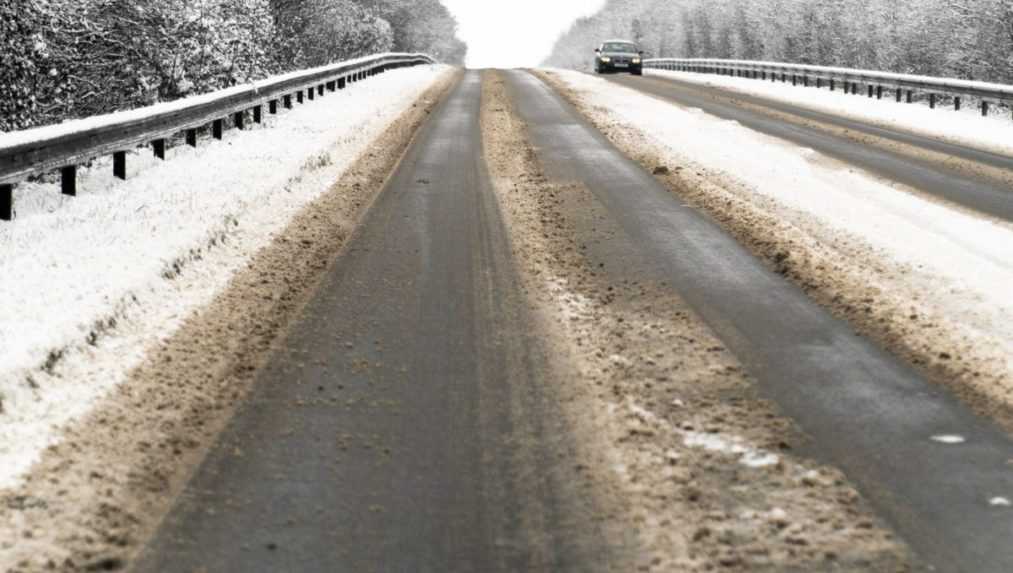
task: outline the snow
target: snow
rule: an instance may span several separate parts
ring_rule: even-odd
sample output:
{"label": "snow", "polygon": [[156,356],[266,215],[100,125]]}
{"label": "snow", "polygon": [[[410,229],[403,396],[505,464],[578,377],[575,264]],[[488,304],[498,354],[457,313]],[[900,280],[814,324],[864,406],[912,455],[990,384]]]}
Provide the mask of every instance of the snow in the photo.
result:
{"label": "snow", "polygon": [[766,467],[775,466],[780,462],[780,456],[747,446],[740,438],[733,436],[727,437],[716,434],[693,432],[683,432],[684,446],[739,457],[739,463],[747,467],[757,469]]}
{"label": "snow", "polygon": [[87,131],[141,120],[200,106],[215,101],[249,93],[251,96],[284,82],[296,79],[309,77],[330,70],[336,70],[369,63],[383,58],[415,55],[391,53],[364,57],[310,69],[293,72],[209,93],[157,104],[141,108],[69,121],[58,124],[14,132],[0,135],[0,153],[6,149],[34,142],[59,138]]}
{"label": "snow", "polygon": [[700,85],[717,87],[749,95],[772,99],[815,111],[834,114],[868,122],[883,127],[942,139],[954,143],[996,153],[1013,155],[1013,122],[1007,114],[996,114],[985,117],[981,116],[980,110],[972,106],[966,106],[959,112],[941,107],[933,109],[922,103],[911,104],[899,103],[885,95],[883,100],[868,98],[866,94],[846,95],[839,89],[833,92],[828,89],[807,88],[784,83],[714,75],[648,69],[645,74],[676,79]]}
{"label": "snow", "polygon": [[992,349],[1005,358],[1007,371],[1013,369],[1013,263],[1013,226],[900,188],[894,184],[815,152],[706,114],[698,109],[682,108],[587,74],[557,69],[556,75],[584,97],[590,108],[606,110],[611,119],[639,130],[674,165],[691,161],[697,171],[716,172],[794,212],[815,220],[828,237],[857,237],[898,270],[891,278],[890,288],[952,320],[967,341]]}
{"label": "snow", "polygon": [[949,445],[956,445],[965,443],[966,439],[962,436],[956,435],[939,435],[933,437],[932,440],[939,443]]}
{"label": "snow", "polygon": [[681,437],[684,446],[738,458],[740,464],[753,469],[759,469],[776,466],[780,463],[780,457],[775,454],[751,446],[741,437],[733,435],[725,435],[714,433],[706,433],[680,429],[638,404],[632,400],[627,400],[626,406],[634,417],[640,422],[656,428],[664,428],[667,432]]}
{"label": "snow", "polygon": [[[128,157],[129,181],[114,180],[107,160],[81,172],[78,198],[62,197],[56,184],[23,184],[16,189],[17,220],[0,228],[0,300],[4,300],[0,323],[0,400],[0,487],[14,485],[64,424],[87,413],[99,398],[125,379],[125,374],[142,360],[146,348],[169,336],[191,312],[212,300],[234,274],[304,206],[325,192],[369,144],[448,69],[442,66],[423,66],[392,71],[266,120],[265,128],[226,132],[224,141],[201,141],[197,151],[184,146],[170,149],[168,162],[156,161],[149,152],[135,152]],[[110,336],[91,346],[85,339],[95,324],[112,318],[118,323]],[[51,374],[39,368],[53,351],[65,354]],[[188,262],[174,281],[163,277],[180,259]]]}

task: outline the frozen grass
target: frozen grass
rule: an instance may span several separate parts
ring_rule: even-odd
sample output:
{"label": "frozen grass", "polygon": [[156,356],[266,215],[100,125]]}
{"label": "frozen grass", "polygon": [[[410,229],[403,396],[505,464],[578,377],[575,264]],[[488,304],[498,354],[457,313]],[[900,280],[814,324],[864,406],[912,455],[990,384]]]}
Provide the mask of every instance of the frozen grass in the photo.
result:
{"label": "frozen grass", "polygon": [[324,192],[390,123],[406,110],[446,69],[440,65],[394,70],[269,119],[263,128],[227,132],[224,141],[202,140],[197,151],[184,147],[171,148],[167,162],[155,160],[147,149],[129,155],[129,178],[125,183],[114,179],[107,159],[80,173],[79,198],[61,197],[57,184],[24,184],[16,190],[17,220],[0,226],[0,348],[4,357],[0,365],[0,487],[13,484],[54,438],[59,427],[84,413],[142,359],[146,347],[170,335],[186,316],[212,299],[226,285],[231,275],[272,239],[301,208]]}
{"label": "frozen grass", "polygon": [[[716,118],[697,109],[683,108],[586,74],[557,69],[558,76],[585,99],[591,108],[605,110],[611,119],[642,132],[673,166],[692,162],[696,171],[726,175],[753,191],[817,223],[827,237],[857,237],[896,269],[890,287],[920,305],[927,305],[962,328],[968,341],[998,350],[1005,358],[1007,371],[1013,367],[1013,232],[1011,225],[912,193],[813,151],[750,130],[737,123]],[[797,89],[802,93],[817,94],[814,90]],[[937,116],[946,112],[925,112]]]}
{"label": "frozen grass", "polygon": [[[646,74],[661,77],[668,77],[704,86],[712,86],[789,103],[812,110],[830,113],[865,121],[881,126],[937,138],[979,149],[1013,156],[1013,121],[1008,110],[1004,111],[993,105],[993,113],[984,118],[969,98],[964,98],[964,107],[958,112],[940,105],[932,110],[925,101],[919,101],[913,104],[898,103],[892,98],[893,92],[888,90],[883,100],[868,98],[866,93],[846,95],[839,89],[833,93],[827,88],[805,87],[784,83],[715,75],[655,70],[645,70]],[[927,94],[920,94],[918,98],[925,98]]]}

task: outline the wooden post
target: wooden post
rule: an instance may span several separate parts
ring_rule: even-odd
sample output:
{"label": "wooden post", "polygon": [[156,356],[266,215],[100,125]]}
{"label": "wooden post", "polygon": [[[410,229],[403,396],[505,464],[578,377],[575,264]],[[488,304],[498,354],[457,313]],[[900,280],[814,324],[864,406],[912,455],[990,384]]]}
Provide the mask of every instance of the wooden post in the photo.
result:
{"label": "wooden post", "polygon": [[224,121],[221,119],[215,119],[212,123],[212,134],[214,139],[219,140],[223,139]]}
{"label": "wooden post", "polygon": [[301,90],[296,93],[296,99],[297,103],[302,104],[304,103],[304,92]]}
{"label": "wooden post", "polygon": [[896,94],[896,102],[900,104],[902,97],[902,91],[900,88],[896,88],[898,89],[895,89]]}
{"label": "wooden post", "polygon": [[258,105],[253,108],[253,115],[254,123],[261,124],[263,119],[262,116],[262,106]]}
{"label": "wooden post", "polygon": [[983,117],[987,117],[989,112],[989,105],[987,101],[982,101],[982,115]]}
{"label": "wooden post", "polygon": [[283,96],[283,106],[287,109],[291,109],[293,108],[292,97],[290,94],[288,95]]}
{"label": "wooden post", "polygon": [[153,151],[156,158],[163,160],[165,160],[166,156],[166,139],[157,139],[152,142]]}
{"label": "wooden post", "polygon": [[76,178],[77,168],[76,166],[66,166],[61,169],[61,191],[63,195],[70,196],[77,196],[77,182]]}
{"label": "wooden post", "polygon": [[326,87],[327,85],[327,90],[331,92],[334,92],[336,88],[335,86],[335,82],[333,81],[329,81],[331,82],[327,82]]}
{"label": "wooden post", "polygon": [[237,129],[244,130],[245,128],[245,111],[239,111],[234,114],[234,124]]}
{"label": "wooden post", "polygon": [[346,88],[346,81],[347,81],[345,77],[340,77],[342,78],[339,78],[337,83],[339,91],[340,90],[342,90]]}
{"label": "wooden post", "polygon": [[816,85],[817,89],[822,89],[822,78],[819,78],[819,76],[816,80]]}
{"label": "wooden post", "polygon": [[908,90],[906,96],[906,100],[909,104],[913,103],[913,90]]}
{"label": "wooden post", "polygon": [[933,94],[929,94],[929,96],[930,108],[934,109],[936,106],[936,96],[933,92]]}
{"label": "wooden post", "polygon": [[309,100],[311,101],[315,100],[315,89],[312,87],[307,90],[307,95]]}
{"label": "wooden post", "polygon": [[196,148],[197,146],[197,137],[198,133],[196,128],[186,129],[185,136],[187,145]]}
{"label": "wooden post", "polygon": [[793,86],[797,86],[797,84],[798,76],[794,74],[792,76],[792,84]]}
{"label": "wooden post", "polygon": [[317,91],[318,95],[323,96],[325,92],[324,85],[322,84],[318,86],[317,87]]}
{"label": "wooden post", "polygon": [[805,87],[809,87],[809,79],[807,75],[804,75],[803,78],[803,86]]}
{"label": "wooden post", "polygon": [[955,97],[954,100],[954,104],[956,112],[961,110],[961,98],[959,97]]}
{"label": "wooden post", "polygon": [[271,100],[268,105],[269,113],[275,116],[278,112],[278,101],[276,100]]}
{"label": "wooden post", "polygon": [[867,87],[868,97],[871,98],[873,97],[874,89],[872,85],[868,85]]}
{"label": "wooden post", "polygon": [[126,151],[119,151],[113,153],[114,169],[114,176],[122,180],[126,180]]}
{"label": "wooden post", "polygon": [[883,87],[884,86],[880,85],[876,87],[877,93],[877,99],[882,100],[883,96]]}
{"label": "wooden post", "polygon": [[0,220],[9,221],[13,220],[13,184],[0,184]]}
{"label": "wooden post", "polygon": [[836,92],[836,79],[831,79],[830,82],[830,91],[834,92],[835,90]]}

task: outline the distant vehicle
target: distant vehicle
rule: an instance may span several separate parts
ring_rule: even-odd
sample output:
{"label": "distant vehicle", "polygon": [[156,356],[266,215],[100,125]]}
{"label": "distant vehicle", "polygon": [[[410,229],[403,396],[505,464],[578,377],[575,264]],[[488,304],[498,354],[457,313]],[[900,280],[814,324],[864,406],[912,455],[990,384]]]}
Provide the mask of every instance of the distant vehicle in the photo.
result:
{"label": "distant vehicle", "polygon": [[605,42],[595,50],[596,55],[594,64],[596,73],[621,72],[628,72],[634,75],[643,75],[642,61],[643,53],[635,43],[623,40],[611,40]]}

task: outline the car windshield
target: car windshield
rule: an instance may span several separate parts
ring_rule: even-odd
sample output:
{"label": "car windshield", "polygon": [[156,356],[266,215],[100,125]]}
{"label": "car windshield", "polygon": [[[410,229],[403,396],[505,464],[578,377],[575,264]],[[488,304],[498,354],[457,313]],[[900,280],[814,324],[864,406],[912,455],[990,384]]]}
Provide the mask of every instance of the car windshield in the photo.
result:
{"label": "car windshield", "polygon": [[638,51],[636,45],[629,43],[607,43],[603,45],[602,51],[607,52],[616,52],[635,53]]}

